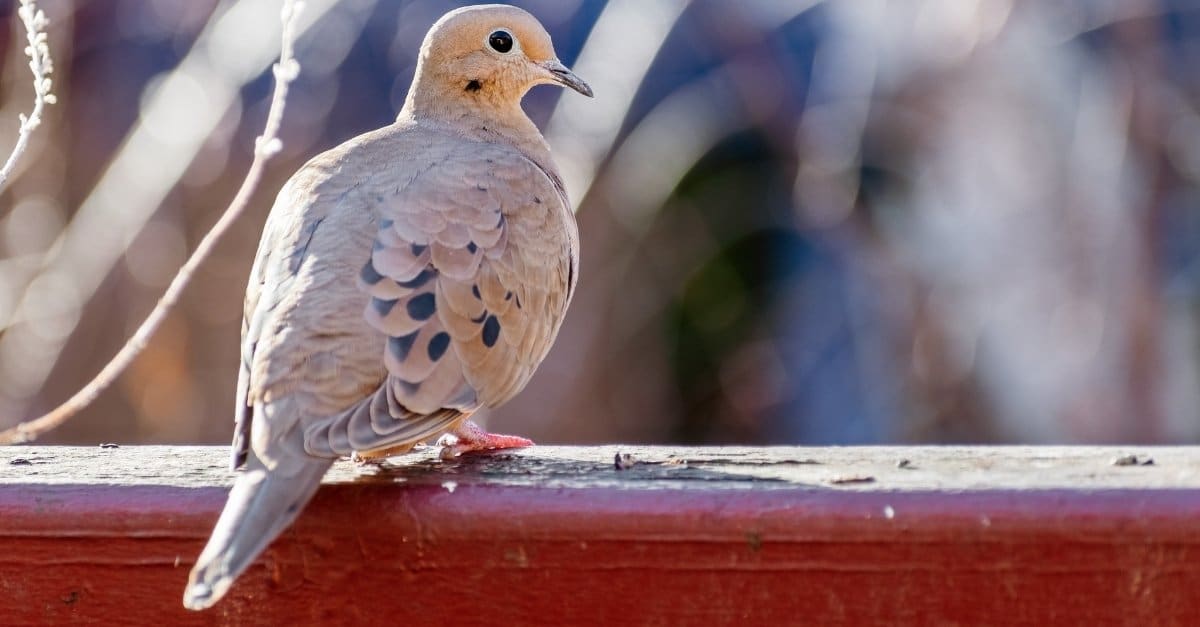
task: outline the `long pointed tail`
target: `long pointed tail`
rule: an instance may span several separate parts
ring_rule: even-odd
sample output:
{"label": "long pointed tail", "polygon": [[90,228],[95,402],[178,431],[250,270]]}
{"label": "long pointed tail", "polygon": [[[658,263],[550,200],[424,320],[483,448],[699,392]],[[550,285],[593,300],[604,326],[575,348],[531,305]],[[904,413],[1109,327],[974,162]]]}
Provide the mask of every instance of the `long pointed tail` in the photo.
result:
{"label": "long pointed tail", "polygon": [[250,565],[257,555],[291,523],[315,493],[332,460],[311,459],[292,463],[269,471],[252,457],[246,471],[238,477],[210,539],[191,572],[183,600],[184,607],[193,610],[202,610],[216,603],[226,592],[238,576]]}

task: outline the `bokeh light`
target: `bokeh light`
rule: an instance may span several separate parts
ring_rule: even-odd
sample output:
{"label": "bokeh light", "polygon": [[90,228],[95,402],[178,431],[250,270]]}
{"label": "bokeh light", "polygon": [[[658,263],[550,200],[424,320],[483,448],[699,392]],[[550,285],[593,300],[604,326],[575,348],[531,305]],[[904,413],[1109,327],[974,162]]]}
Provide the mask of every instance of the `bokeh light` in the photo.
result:
{"label": "bokeh light", "polygon": [[[1200,437],[1200,152],[1200,4],[1187,0],[1088,1],[980,0],[692,0],[531,0],[519,3],[546,23],[561,58],[594,86],[594,100],[539,87],[524,102],[555,152],[580,220],[583,254],[580,290],[549,360],[522,396],[487,416],[491,427],[546,442],[833,443],[932,442],[1196,442]],[[58,97],[0,202],[0,428],[31,417],[67,398],[101,367],[153,305],[167,281],[226,205],[246,169],[265,115],[279,33],[277,1],[41,0],[48,17]],[[196,278],[179,309],[119,384],[47,442],[225,442],[230,437],[243,287],[270,202],[286,178],[313,155],[392,120],[405,97],[420,42],[429,25],[455,3],[430,0],[308,0],[296,50],[302,70],[287,103],[279,155],[247,216]],[[0,149],[12,145],[30,90],[19,25],[9,5],[0,10]]]}

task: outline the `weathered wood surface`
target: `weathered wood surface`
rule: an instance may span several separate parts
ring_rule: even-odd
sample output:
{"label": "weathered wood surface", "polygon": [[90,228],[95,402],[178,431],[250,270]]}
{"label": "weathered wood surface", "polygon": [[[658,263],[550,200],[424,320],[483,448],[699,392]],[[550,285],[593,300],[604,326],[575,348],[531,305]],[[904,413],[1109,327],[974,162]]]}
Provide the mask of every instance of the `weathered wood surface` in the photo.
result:
{"label": "weathered wood surface", "polygon": [[[1200,448],[919,447],[849,448],[686,448],[548,447],[441,462],[427,450],[378,469],[339,464],[294,528],[277,541],[215,609],[199,614],[185,612],[179,603],[188,570],[218,514],[230,481],[224,449],[213,447],[0,447],[0,624],[171,624],[634,625],[1196,624],[1200,605]],[[619,471],[613,461],[618,453],[632,454]]]}

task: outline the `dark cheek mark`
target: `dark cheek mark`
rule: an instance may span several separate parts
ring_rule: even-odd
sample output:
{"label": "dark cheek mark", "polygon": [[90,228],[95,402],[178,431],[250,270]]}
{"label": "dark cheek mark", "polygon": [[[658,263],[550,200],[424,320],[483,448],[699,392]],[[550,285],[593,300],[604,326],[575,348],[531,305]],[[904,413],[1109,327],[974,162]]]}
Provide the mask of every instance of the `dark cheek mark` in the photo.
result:
{"label": "dark cheek mark", "polygon": [[390,337],[388,341],[388,349],[398,361],[405,361],[414,343],[417,336],[417,331],[408,335],[397,337]]}
{"label": "dark cheek mark", "polygon": [[483,325],[482,338],[484,345],[489,348],[493,347],[498,339],[501,327],[497,318],[493,315],[487,317]]}
{"label": "dark cheek mark", "polygon": [[450,343],[450,338],[447,332],[439,332],[431,339],[427,348],[427,352],[430,360],[434,362],[438,361],[445,353]]}
{"label": "dark cheek mark", "polygon": [[397,303],[397,299],[388,300],[384,300],[377,298],[372,298],[371,304],[374,310],[382,317],[386,317],[391,311]]}
{"label": "dark cheek mark", "polygon": [[466,84],[465,91],[470,92],[475,92],[480,90],[482,86],[478,80],[471,80]]}
{"label": "dark cheek mark", "polygon": [[523,308],[519,294],[517,295],[516,296],[516,305],[518,309],[522,309]]}
{"label": "dark cheek mark", "polygon": [[513,292],[511,291],[507,291],[505,297],[505,301],[507,301],[511,300],[513,296]]}
{"label": "dark cheek mark", "polygon": [[413,320],[420,321],[428,320],[435,313],[436,309],[435,296],[431,293],[425,293],[414,297],[409,300],[406,305],[407,313]]}

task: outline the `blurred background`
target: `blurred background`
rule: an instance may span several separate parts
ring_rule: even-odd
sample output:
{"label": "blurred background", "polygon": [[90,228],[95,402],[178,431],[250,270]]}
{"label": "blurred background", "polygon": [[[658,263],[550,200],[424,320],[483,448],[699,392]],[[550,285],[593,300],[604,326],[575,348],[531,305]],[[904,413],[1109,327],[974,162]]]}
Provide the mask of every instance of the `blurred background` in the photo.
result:
{"label": "blurred background", "polygon": [[[1200,0],[534,0],[518,2],[546,23],[561,58],[596,88],[594,101],[545,86],[531,91],[525,106],[553,146],[578,209],[583,253],[580,288],[554,350],[525,393],[487,418],[490,427],[548,443],[1198,442],[1200,431]],[[57,98],[0,201],[0,429],[54,407],[92,377],[143,319],[174,273],[229,201],[247,169],[273,86],[268,68],[278,51],[278,0],[45,0]],[[308,0],[296,49],[302,71],[286,106],[282,146],[248,216],[200,272],[180,308],[120,382],[46,443],[224,443],[230,438],[243,289],[266,213],[282,182],[312,155],[394,119],[407,91],[422,35],[453,3],[429,0]],[[0,5],[0,152],[6,154],[33,99],[22,30],[10,0]]]}

